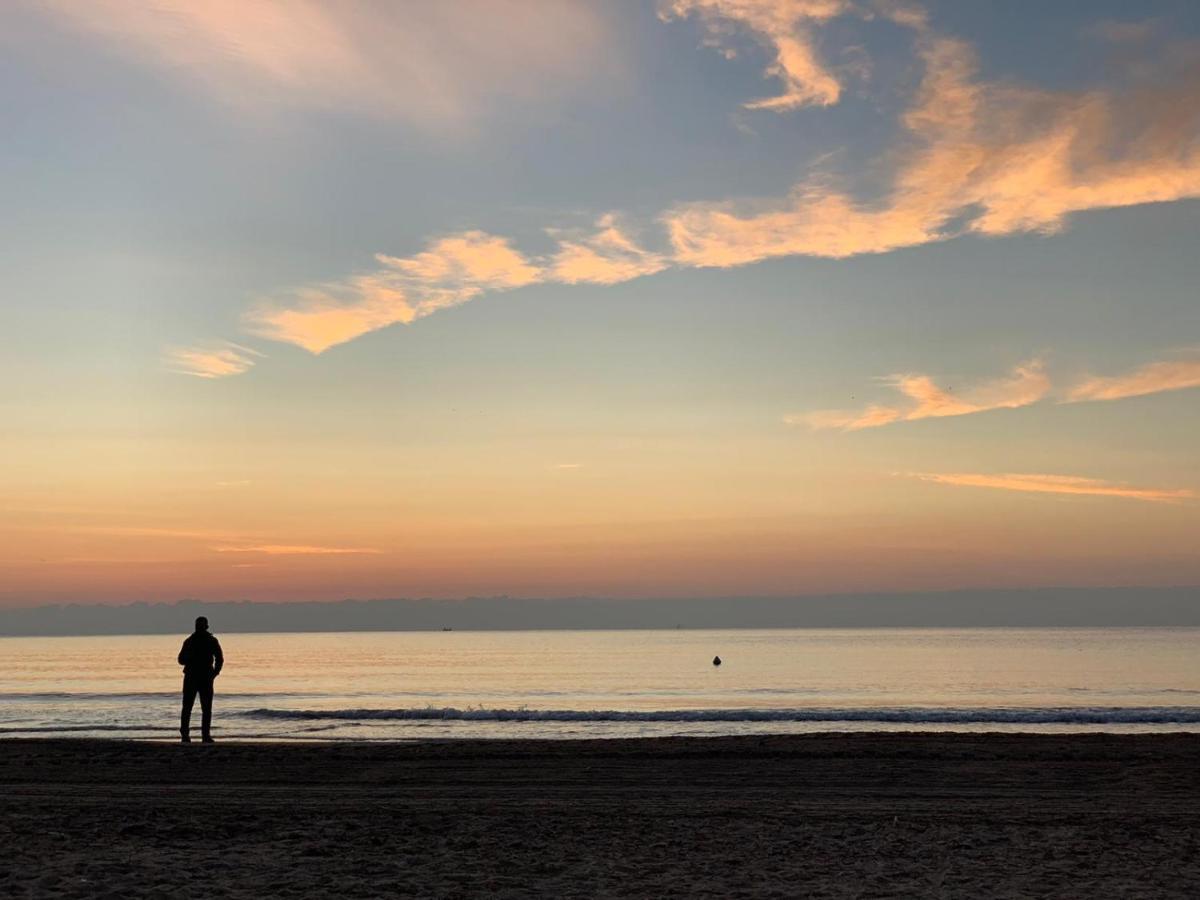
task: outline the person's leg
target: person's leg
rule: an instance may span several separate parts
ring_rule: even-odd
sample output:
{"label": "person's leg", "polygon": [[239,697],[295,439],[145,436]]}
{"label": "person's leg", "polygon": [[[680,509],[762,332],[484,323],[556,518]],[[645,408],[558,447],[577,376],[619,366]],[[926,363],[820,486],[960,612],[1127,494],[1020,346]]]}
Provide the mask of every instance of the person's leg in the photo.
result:
{"label": "person's leg", "polygon": [[202,735],[205,740],[210,739],[213,698],[213,680],[210,678],[203,680],[198,688],[202,709]]}
{"label": "person's leg", "polygon": [[185,675],[183,685],[180,730],[181,736],[184,740],[189,739],[190,725],[190,718],[197,692],[195,681]]}

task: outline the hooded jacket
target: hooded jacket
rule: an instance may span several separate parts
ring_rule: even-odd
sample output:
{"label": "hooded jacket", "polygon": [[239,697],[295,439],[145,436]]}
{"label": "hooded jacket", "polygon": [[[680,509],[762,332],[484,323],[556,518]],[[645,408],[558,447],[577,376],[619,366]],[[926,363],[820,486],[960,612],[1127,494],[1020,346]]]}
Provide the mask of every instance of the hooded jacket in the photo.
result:
{"label": "hooded jacket", "polygon": [[178,656],[178,663],[183,666],[185,676],[215,677],[220,672],[223,665],[223,653],[217,638],[207,631],[196,631],[185,640]]}

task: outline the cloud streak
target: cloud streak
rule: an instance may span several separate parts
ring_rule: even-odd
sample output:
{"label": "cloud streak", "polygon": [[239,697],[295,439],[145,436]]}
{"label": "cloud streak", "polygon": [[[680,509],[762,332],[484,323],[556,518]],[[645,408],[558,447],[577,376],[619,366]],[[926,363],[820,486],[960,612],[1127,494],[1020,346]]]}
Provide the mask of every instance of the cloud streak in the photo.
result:
{"label": "cloud streak", "polygon": [[534,260],[513,247],[507,239],[476,230],[445,236],[430,243],[425,250],[407,258],[377,254],[378,269],[340,281],[302,288],[261,302],[244,317],[247,329],[257,336],[295,344],[316,354],[369,332],[397,323],[407,323],[490,293],[505,291],[540,282],[609,285],[658,272],[669,264],[664,258],[641,247],[617,224],[614,216],[603,216],[591,234],[565,236],[557,230],[557,249],[547,258]]}
{"label": "cloud streak", "polygon": [[193,347],[169,347],[164,354],[164,364],[170,371],[207,379],[215,379],[242,374],[251,368],[265,355],[251,348],[230,342],[216,342]]}
{"label": "cloud streak", "polygon": [[1106,377],[1091,377],[1072,387],[1067,394],[1067,402],[1078,402],[1122,399],[1190,388],[1200,387],[1200,357],[1196,358],[1160,361],[1149,363],[1127,373]]}
{"label": "cloud streak", "polygon": [[[258,302],[245,318],[248,332],[317,352],[398,323],[407,323],[485,295],[538,283],[613,285],[674,267],[735,267],[787,255],[838,259],[924,245],[963,235],[993,236],[1060,231],[1075,212],[1200,197],[1200,68],[1193,53],[1161,53],[1128,69],[1128,83],[1120,89],[1048,90],[981,78],[974,50],[965,42],[933,32],[919,8],[880,3],[871,8],[907,30],[922,75],[899,117],[899,135],[870,170],[884,175],[885,187],[866,197],[861,183],[829,173],[803,179],[781,197],[691,202],[668,207],[653,220],[632,228],[614,215],[602,216],[591,233],[578,234],[547,227],[557,246],[546,256],[531,257],[504,237],[473,230],[442,236],[411,257],[376,256],[378,267],[342,278],[282,291]],[[837,103],[842,88],[812,54],[811,29],[844,14],[870,19],[863,6],[843,0],[671,0],[659,8],[664,20],[696,16],[712,40],[725,48],[732,28],[750,32],[775,54],[769,73],[783,82],[784,93],[748,105],[780,111]],[[1030,374],[1011,401],[937,396],[938,386],[917,376],[898,376],[895,385],[914,405],[870,407],[857,414],[830,412],[814,427],[863,428],[914,418],[961,414],[1028,403],[1036,379]],[[658,240],[641,241],[653,224]]]}
{"label": "cloud streak", "polygon": [[670,0],[660,4],[660,17],[666,20],[696,16],[708,32],[710,45],[723,48],[727,57],[732,58],[737,53],[729,44],[730,34],[738,28],[748,31],[772,52],[772,60],[764,75],[780,80],[783,89],[781,94],[745,102],[745,108],[783,112],[810,105],[829,106],[837,103],[841,96],[841,86],[835,76],[820,60],[813,40],[812,26],[850,12],[853,6],[845,0]]}
{"label": "cloud streak", "polygon": [[261,337],[295,344],[315,354],[371,331],[398,323],[408,323],[437,311],[460,304],[489,291],[502,291],[534,283],[542,277],[543,271],[510,246],[507,240],[477,230],[436,239],[424,251],[407,258],[377,255],[379,269],[338,282],[308,287],[262,302],[246,315],[247,329]]}
{"label": "cloud streak", "polygon": [[[618,224],[615,216],[610,214],[599,218],[594,234],[580,238],[561,240],[545,274],[548,280],[571,284],[590,284],[611,285],[658,272],[668,267],[670,261],[665,257],[642,248]],[[550,231],[556,236],[559,231]]]}
{"label": "cloud streak", "polygon": [[1195,66],[1162,70],[1157,81],[1120,94],[1102,91],[1054,92],[978,80],[974,52],[963,42],[922,32],[914,44],[925,70],[915,101],[903,117],[904,137],[890,188],[879,201],[863,202],[825,177],[810,179],[795,185],[785,200],[704,202],[683,205],[663,215],[677,264],[716,267],[739,266],[774,257],[798,255],[841,258],[927,244],[963,234],[990,236],[1059,231],[1071,213],[1200,196],[1200,153],[1195,124],[1200,108]]}
{"label": "cloud streak", "polygon": [[453,0],[416,4],[332,4],[309,0],[152,0],[51,0],[39,8],[64,24],[101,39],[122,56],[188,82],[223,103],[256,112],[269,108],[314,108],[400,118],[418,126],[438,130],[462,128],[483,113],[495,97],[538,99],[571,87],[603,67],[601,50],[611,45],[607,23],[595,5],[571,0],[543,4],[534,0]]}
{"label": "cloud streak", "polygon": [[365,554],[369,555],[380,554],[381,550],[370,548],[351,548],[305,545],[257,544],[255,545],[230,545],[213,547],[214,551],[220,553],[253,554],[259,554],[271,556],[284,555],[352,555]]}
{"label": "cloud streak", "polygon": [[902,405],[869,405],[859,410],[825,410],[808,413],[789,414],[783,418],[787,424],[807,426],[815,430],[834,429],[844,431],[852,431],[878,427],[896,422],[964,415],[999,409],[1019,408],[1039,401],[1049,392],[1050,383],[1042,362],[1035,359],[1016,366],[1008,376],[971,386],[959,392],[939,386],[930,375],[910,373],[889,376],[883,380],[910,401]]}
{"label": "cloud streak", "polygon": [[1023,492],[1110,497],[1156,502],[1174,502],[1196,499],[1196,492],[1186,489],[1138,488],[1102,480],[1073,476],[1042,474],[999,474],[943,473],[916,473],[910,476],[925,481],[955,486],[978,487]]}

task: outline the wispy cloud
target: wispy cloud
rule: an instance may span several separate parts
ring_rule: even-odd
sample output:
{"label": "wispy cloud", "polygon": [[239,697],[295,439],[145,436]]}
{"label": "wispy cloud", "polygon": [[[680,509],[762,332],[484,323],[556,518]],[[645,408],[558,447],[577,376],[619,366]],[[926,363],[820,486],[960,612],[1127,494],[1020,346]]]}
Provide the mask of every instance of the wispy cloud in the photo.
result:
{"label": "wispy cloud", "polygon": [[407,258],[377,254],[379,268],[342,281],[306,287],[263,301],[246,315],[247,329],[261,337],[292,343],[316,353],[382,327],[416,320],[491,292],[507,291],[538,282],[613,284],[659,271],[669,264],[664,258],[637,245],[611,215],[599,218],[595,232],[577,235],[551,230],[559,239],[556,251],[544,260],[526,257],[506,239],[477,230],[445,236],[432,242],[425,250]]}
{"label": "wispy cloud", "polygon": [[230,342],[213,342],[193,347],[171,347],[164,352],[164,363],[168,369],[177,373],[212,379],[241,374],[253,367],[264,354],[251,348]]}
{"label": "wispy cloud", "polygon": [[[1046,397],[1051,392],[1051,383],[1040,360],[1034,359],[1017,366],[1009,376],[956,390],[938,385],[931,376],[913,373],[893,375],[880,379],[908,398],[910,402],[902,405],[871,404],[857,410],[825,410],[784,415],[784,422],[793,425],[805,425],[816,430],[829,429],[853,431],[924,418],[961,415],[997,409],[1027,406]],[[1109,400],[1200,387],[1200,349],[1182,350],[1183,358],[1153,362],[1117,376],[1087,378],[1059,394],[1063,403]]]}
{"label": "wispy cloud", "polygon": [[915,473],[910,476],[925,481],[957,486],[978,487],[1025,492],[1114,497],[1155,502],[1170,502],[1194,499],[1198,496],[1194,491],[1186,489],[1139,488],[1092,478],[1045,474],[996,474],[944,473]]}
{"label": "wispy cloud", "polygon": [[1200,354],[1195,357],[1153,362],[1119,375],[1104,377],[1091,377],[1072,387],[1067,394],[1067,402],[1113,400],[1196,387],[1200,387]]}
{"label": "wispy cloud", "polygon": [[865,203],[827,177],[799,182],[784,200],[706,202],[681,205],[663,216],[677,263],[696,266],[734,267],[773,257],[794,255],[839,258],[921,245],[962,234],[994,236],[1060,230],[1071,213],[1200,196],[1200,148],[1192,125],[1200,108],[1196,67],[1160,65],[1158,79],[1124,92],[1054,92],[979,80],[974,52],[963,42],[922,32],[915,45],[926,70],[914,104],[902,119],[907,133],[889,191],[880,201]]}
{"label": "wispy cloud", "polygon": [[[669,265],[669,259],[640,247],[618,224],[614,215],[610,214],[599,218],[595,234],[577,238],[565,238],[560,240],[557,251],[548,267],[546,279],[569,284],[587,283],[609,285],[626,281],[663,270]],[[552,230],[552,235],[562,235],[558,230]]]}
{"label": "wispy cloud", "polygon": [[522,286],[536,281],[541,273],[503,239],[477,230],[439,239],[427,250],[406,259],[379,254],[376,259],[405,278],[425,286],[433,292],[446,291],[452,294],[456,303],[458,293],[465,292],[472,296],[486,288],[501,290]]}
{"label": "wispy cloud", "polygon": [[744,29],[769,48],[773,58],[765,74],[780,81],[784,90],[778,95],[745,102],[745,108],[785,111],[809,105],[828,106],[837,103],[841,95],[841,86],[835,76],[820,60],[813,41],[811,27],[848,12],[853,8],[847,0],[668,0],[660,4],[660,16],[665,20],[696,15],[709,33],[709,44],[721,48],[730,59],[737,53],[728,40],[737,28]]}
{"label": "wispy cloud", "polygon": [[504,239],[477,230],[436,239],[426,250],[406,258],[376,255],[381,268],[338,282],[303,288],[263,302],[246,315],[248,329],[261,337],[293,343],[316,354],[368,332],[397,323],[406,323],[471,299],[487,291],[502,291],[532,283],[540,279],[542,272]]}
{"label": "wispy cloud", "polygon": [[[540,282],[614,284],[673,267],[734,267],[782,256],[843,258],[929,244],[960,235],[995,236],[1059,231],[1076,212],[1200,197],[1200,146],[1195,124],[1200,116],[1200,67],[1194,53],[1155,53],[1150,43],[1141,48],[1147,58],[1129,67],[1126,87],[1053,91],[981,78],[974,50],[965,42],[933,32],[921,8],[903,3],[850,4],[849,0],[670,0],[659,8],[664,19],[698,16],[712,40],[729,50],[730,28],[744,29],[769,46],[775,60],[769,72],[783,81],[784,93],[748,105],[781,111],[836,102],[842,93],[836,78],[812,55],[811,30],[841,15],[884,18],[907,28],[923,75],[900,117],[901,135],[870,170],[884,175],[884,190],[871,192],[853,178],[828,173],[803,179],[782,196],[683,203],[664,210],[655,221],[632,225],[614,215],[602,217],[590,235],[547,229],[559,244],[548,256],[530,257],[503,237],[474,230],[442,237],[412,257],[377,256],[379,267],[342,278],[286,290],[262,301],[245,317],[249,332],[320,352],[374,330],[417,319],[493,292]],[[895,386],[916,404],[872,406],[858,412],[828,411],[804,420],[815,427],[866,428],[901,420],[1022,405],[1040,397],[1040,372],[1023,375],[1012,398],[945,397],[923,376],[898,376]]]}
{"label": "wispy cloud", "polygon": [[353,548],[307,545],[259,544],[253,545],[233,545],[217,546],[213,548],[217,553],[259,554],[272,556],[277,555],[339,555],[362,554],[379,554],[384,551],[372,548]]}
{"label": "wispy cloud", "polygon": [[484,112],[494,96],[541,98],[593,76],[609,55],[599,52],[612,44],[606,19],[595,5],[575,0],[542,3],[535,0],[442,0],[436,3],[396,4],[333,4],[309,0],[87,0],[51,0],[41,8],[64,23],[105,40],[121,55],[187,81],[228,105],[251,108],[311,107],[403,118],[417,126],[440,129],[461,127]]}
{"label": "wispy cloud", "polygon": [[1051,388],[1042,361],[1033,359],[1016,366],[1008,376],[966,387],[956,392],[951,386],[941,387],[928,375],[911,373],[888,376],[883,380],[907,398],[909,402],[902,405],[869,405],[860,410],[826,410],[808,413],[789,414],[783,418],[787,424],[807,426],[814,429],[834,429],[849,431],[883,426],[894,422],[963,415],[993,410],[1023,407],[1041,400]]}

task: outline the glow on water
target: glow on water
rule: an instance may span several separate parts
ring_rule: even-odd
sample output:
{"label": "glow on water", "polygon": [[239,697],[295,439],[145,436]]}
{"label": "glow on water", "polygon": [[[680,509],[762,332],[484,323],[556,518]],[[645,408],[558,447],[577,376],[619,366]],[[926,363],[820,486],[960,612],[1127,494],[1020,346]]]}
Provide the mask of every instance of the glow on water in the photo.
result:
{"label": "glow on water", "polygon": [[[294,634],[220,634],[228,665],[217,684],[216,733],[224,738],[373,740],[445,737],[618,737],[677,734],[725,734],[911,728],[946,730],[1133,731],[1200,730],[1200,629],[861,629],[841,630],[438,632]],[[61,735],[172,738],[175,730],[180,676],[175,660],[182,634],[167,636],[0,638],[0,734],[7,736]]]}

